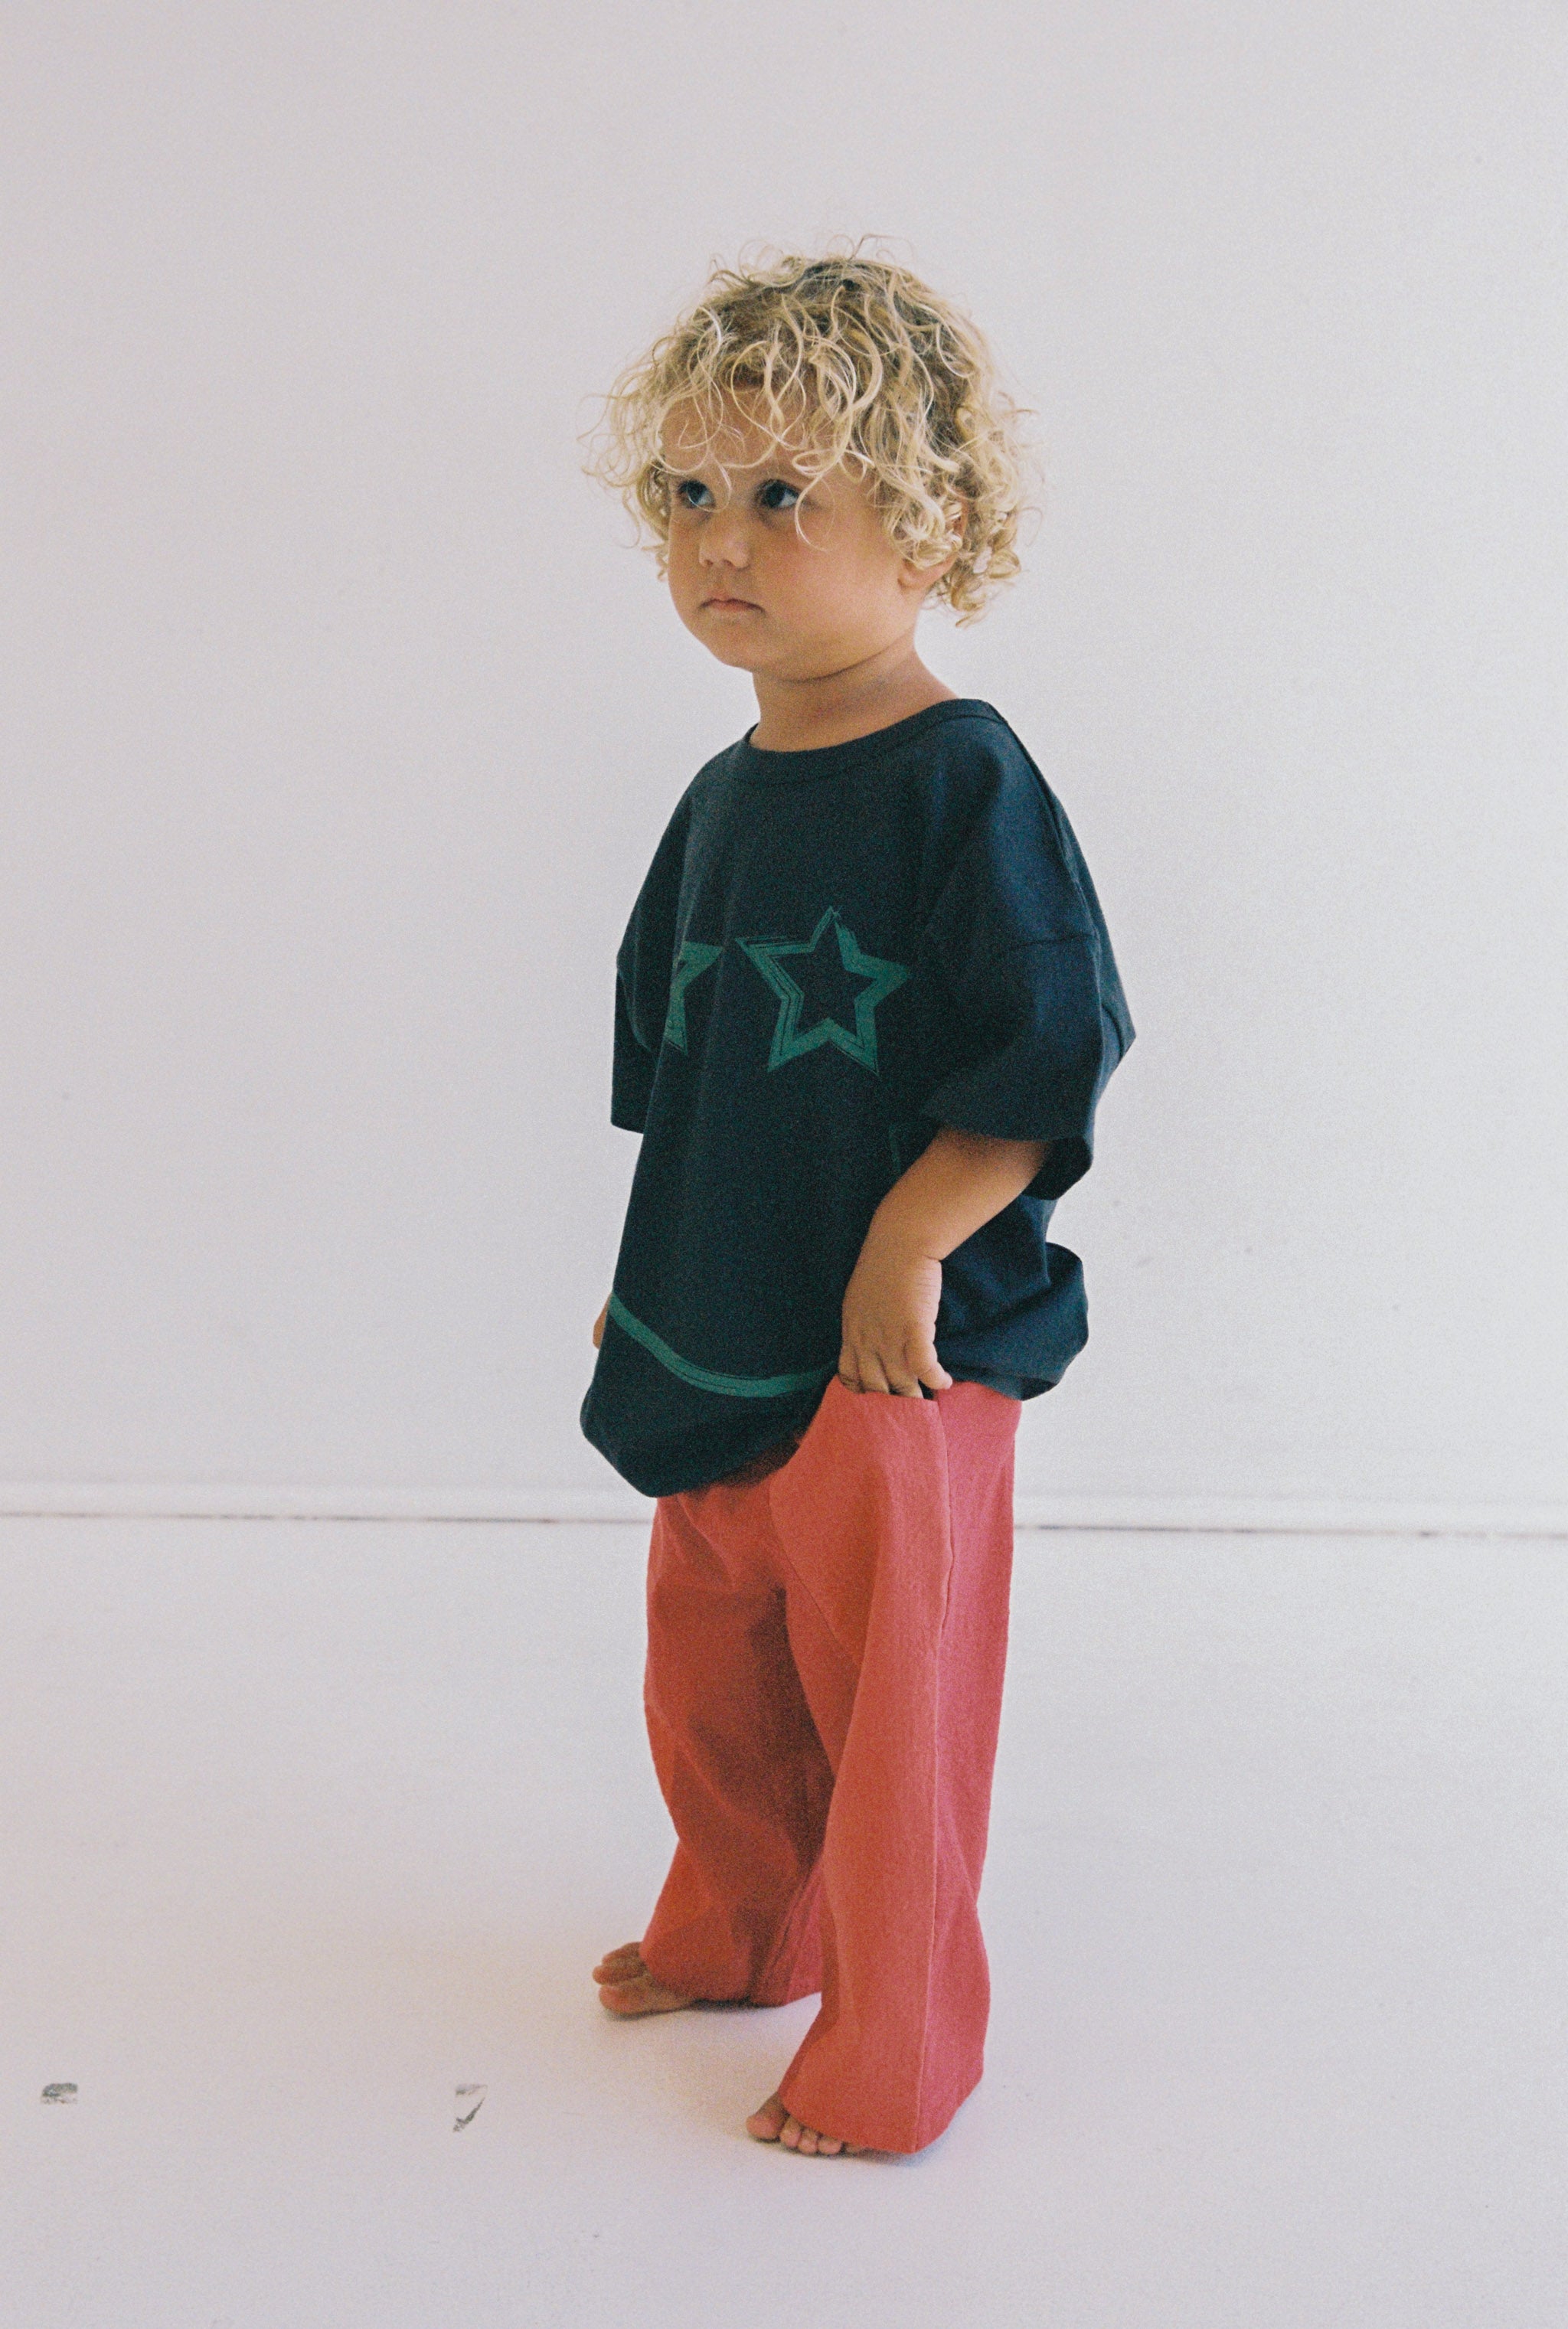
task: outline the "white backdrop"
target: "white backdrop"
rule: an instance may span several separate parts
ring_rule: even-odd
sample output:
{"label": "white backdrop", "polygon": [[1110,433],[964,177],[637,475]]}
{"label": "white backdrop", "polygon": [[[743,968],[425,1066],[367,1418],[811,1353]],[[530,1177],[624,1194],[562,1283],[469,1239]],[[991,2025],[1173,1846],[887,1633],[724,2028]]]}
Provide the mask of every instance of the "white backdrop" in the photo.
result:
{"label": "white backdrop", "polygon": [[1048,446],[1048,505],[1023,583],[971,634],[931,619],[928,659],[1010,717],[1066,804],[1099,883],[1140,1036],[1103,1103],[1097,1166],[1056,1218],[1088,1269],[1092,1340],[1060,1390],[1025,1410],[1018,1480],[1036,1509],[1562,1511],[1568,1497],[1563,1155],[1563,99],[1568,26],[1559,7],[1384,0],[800,5],[772,15],[687,0],[641,8],[290,0],[137,8],[6,0],[9,477],[0,1258],[0,1478],[11,1510],[78,1501],[235,1509],[585,1511],[635,1504],[576,1428],[637,1143],[607,1122],[614,949],[648,855],[689,775],[752,715],[747,684],[704,659],[576,460],[592,392],[741,242],[882,231],[986,325]]}

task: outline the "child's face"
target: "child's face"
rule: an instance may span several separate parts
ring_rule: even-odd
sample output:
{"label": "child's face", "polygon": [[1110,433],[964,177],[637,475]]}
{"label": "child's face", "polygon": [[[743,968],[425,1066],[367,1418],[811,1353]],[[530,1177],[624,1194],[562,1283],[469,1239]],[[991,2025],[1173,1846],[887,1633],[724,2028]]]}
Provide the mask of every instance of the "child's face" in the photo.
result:
{"label": "child's face", "polygon": [[913,569],[889,538],[860,481],[840,467],[812,483],[784,449],[750,418],[743,401],[725,400],[723,438],[705,457],[701,428],[692,409],[676,407],[664,438],[664,456],[672,476],[667,581],[682,622],[723,663],[787,682],[828,676],[864,661],[912,633],[921,601],[945,566]]}

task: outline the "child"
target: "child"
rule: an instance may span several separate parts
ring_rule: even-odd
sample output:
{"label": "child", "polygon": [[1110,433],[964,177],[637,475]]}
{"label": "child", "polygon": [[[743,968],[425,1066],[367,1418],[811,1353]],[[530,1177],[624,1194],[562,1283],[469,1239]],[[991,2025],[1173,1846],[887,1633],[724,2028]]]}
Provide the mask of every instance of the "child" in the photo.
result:
{"label": "child", "polygon": [[678,1845],[647,1932],[595,1967],[603,2004],[627,2017],[718,1999],[770,2005],[821,1992],[819,2013],[750,2133],[805,2154],[920,2150],[940,2134],[980,2076],[989,1985],[977,1910],[1002,1685],[1011,1555],[1014,1440],[1022,1401],[1052,1388],[1087,1337],[1079,1259],[1044,1236],[1054,1201],[1089,1168],[1096,1100],[1133,1034],[1090,874],[1055,797],[998,712],[941,684],[914,652],[918,614],[933,599],[969,619],[1016,570],[1017,420],[973,326],[906,270],[854,250],[714,274],[697,304],[615,386],[596,467],[650,525],[681,620],[720,660],[752,674],[760,719],[686,787],[656,852],[619,949],[611,1122],[644,1135],[581,1427],[619,1474],[656,1501],[650,1551],[646,1704],[653,1756]]}

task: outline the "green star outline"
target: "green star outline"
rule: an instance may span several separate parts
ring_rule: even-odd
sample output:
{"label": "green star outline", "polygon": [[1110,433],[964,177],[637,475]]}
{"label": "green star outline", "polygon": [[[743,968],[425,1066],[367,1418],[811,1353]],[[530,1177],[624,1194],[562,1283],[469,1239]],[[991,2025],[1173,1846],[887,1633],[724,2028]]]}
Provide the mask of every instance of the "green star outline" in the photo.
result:
{"label": "green star outline", "polygon": [[[835,906],[826,908],[808,939],[741,938],[737,941],[781,1002],[767,1061],[770,1071],[826,1042],[833,1042],[857,1063],[878,1074],[875,1012],[879,1004],[912,975],[908,966],[864,953]],[[836,930],[841,963],[847,973],[871,981],[855,998],[855,1028],[853,1033],[832,1017],[822,1018],[802,1034],[798,1023],[805,995],[777,958],[784,955],[814,953],[830,921]]]}

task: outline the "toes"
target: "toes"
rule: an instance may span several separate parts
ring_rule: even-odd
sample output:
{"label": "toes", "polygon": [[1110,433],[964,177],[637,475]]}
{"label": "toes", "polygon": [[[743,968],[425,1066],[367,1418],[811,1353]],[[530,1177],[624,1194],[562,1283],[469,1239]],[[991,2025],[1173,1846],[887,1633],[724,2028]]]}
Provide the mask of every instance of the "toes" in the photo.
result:
{"label": "toes", "polygon": [[746,2126],[749,2134],[760,2141],[779,2141],[788,2116],[780,2098],[777,2093],[768,2098],[759,2109],[747,2119]]}
{"label": "toes", "polygon": [[631,1974],[622,1971],[600,1983],[600,2002],[612,2011],[624,2013],[647,2011],[652,2002],[650,1979],[645,1972]]}
{"label": "toes", "polygon": [[600,1987],[601,2000],[611,2011],[623,2014],[675,2011],[693,2003],[690,1997],[665,1987],[651,1975],[640,1955],[640,1944],[632,1943],[611,1952],[593,1969],[593,1978]]}
{"label": "toes", "polygon": [[693,2002],[690,1998],[660,1986],[644,1969],[632,1978],[623,1975],[600,1983],[600,1999],[607,2009],[624,2017],[681,2010]]}
{"label": "toes", "polygon": [[619,2013],[637,2013],[648,2010],[650,2004],[648,1978],[645,1975],[631,1978],[622,1977],[600,1984],[600,2002],[611,2011]]}
{"label": "toes", "polygon": [[773,2094],[746,2122],[747,2131],[757,2140],[779,2142],[782,2146],[806,2155],[833,2155],[857,2154],[868,2147],[848,2143],[806,2126],[788,2111],[778,2093]]}

